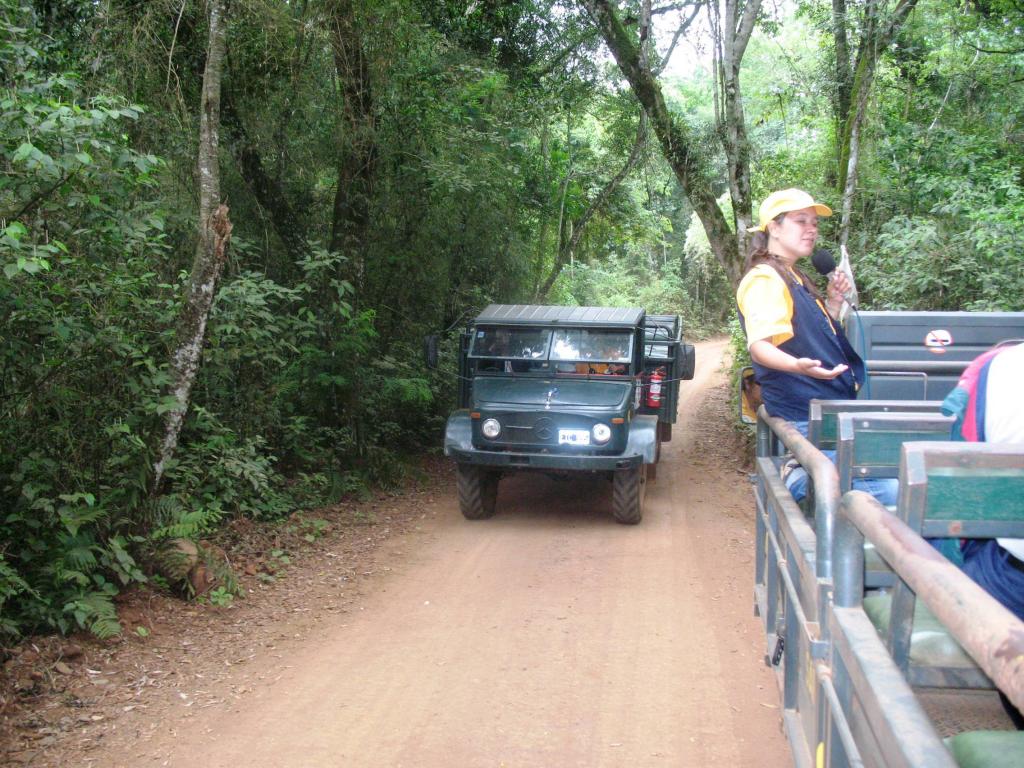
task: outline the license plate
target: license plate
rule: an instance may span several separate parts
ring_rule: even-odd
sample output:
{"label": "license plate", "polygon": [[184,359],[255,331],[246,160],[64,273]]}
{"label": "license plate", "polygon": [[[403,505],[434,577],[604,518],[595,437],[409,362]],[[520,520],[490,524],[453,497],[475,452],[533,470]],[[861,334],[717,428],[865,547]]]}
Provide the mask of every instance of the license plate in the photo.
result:
{"label": "license plate", "polygon": [[558,433],[558,440],[560,445],[566,444],[571,445],[590,445],[590,430],[560,429]]}

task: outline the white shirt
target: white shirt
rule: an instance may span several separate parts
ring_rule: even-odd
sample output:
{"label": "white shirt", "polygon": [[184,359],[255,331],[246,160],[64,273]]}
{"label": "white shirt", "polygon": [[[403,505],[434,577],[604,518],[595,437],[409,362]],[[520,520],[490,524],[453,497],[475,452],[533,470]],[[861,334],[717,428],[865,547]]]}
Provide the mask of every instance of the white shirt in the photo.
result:
{"label": "white shirt", "polygon": [[[986,442],[1024,444],[1024,405],[1021,401],[1020,391],[1024,382],[1024,343],[998,353],[990,362],[986,390],[985,434]],[[998,544],[1024,562],[1024,539],[998,538]]]}

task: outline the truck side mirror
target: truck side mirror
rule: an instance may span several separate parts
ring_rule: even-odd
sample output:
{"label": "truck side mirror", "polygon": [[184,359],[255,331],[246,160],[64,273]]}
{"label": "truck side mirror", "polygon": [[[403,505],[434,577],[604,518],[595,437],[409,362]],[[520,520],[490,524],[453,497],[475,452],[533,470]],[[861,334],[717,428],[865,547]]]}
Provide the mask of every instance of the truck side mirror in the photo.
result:
{"label": "truck side mirror", "polygon": [[436,369],[438,365],[438,343],[439,339],[438,334],[429,334],[424,337],[423,344],[424,360],[428,369]]}

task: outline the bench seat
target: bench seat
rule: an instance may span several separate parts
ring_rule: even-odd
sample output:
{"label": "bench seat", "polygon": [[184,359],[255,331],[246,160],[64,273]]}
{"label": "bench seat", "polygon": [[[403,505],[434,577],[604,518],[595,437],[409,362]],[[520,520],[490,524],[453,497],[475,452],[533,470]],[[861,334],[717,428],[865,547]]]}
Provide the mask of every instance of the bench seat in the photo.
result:
{"label": "bench seat", "polygon": [[1009,766],[1024,766],[1024,731],[971,731],[955,735],[945,740],[960,768],[1003,768]]}
{"label": "bench seat", "polygon": [[[943,626],[922,601],[915,601],[913,629],[911,637],[910,660],[913,665],[935,667],[952,667],[968,669],[977,669],[975,663]],[[863,606],[866,613],[882,637],[887,635],[891,609],[891,593],[876,593],[864,596]]]}

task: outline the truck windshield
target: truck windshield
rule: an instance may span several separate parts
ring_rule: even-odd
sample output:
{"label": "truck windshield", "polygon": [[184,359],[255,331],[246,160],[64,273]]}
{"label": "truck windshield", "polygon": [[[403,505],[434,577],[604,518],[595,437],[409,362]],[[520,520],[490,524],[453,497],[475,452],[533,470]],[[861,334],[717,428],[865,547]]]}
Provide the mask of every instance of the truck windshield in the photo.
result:
{"label": "truck windshield", "polygon": [[533,360],[540,359],[547,359],[551,331],[546,329],[487,327],[478,327],[473,339],[470,356],[480,358],[504,358]]}
{"label": "truck windshield", "polygon": [[574,329],[555,330],[550,359],[554,361],[594,361],[616,363],[629,363],[631,358],[631,348],[632,334],[627,331],[614,331]]}

